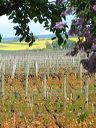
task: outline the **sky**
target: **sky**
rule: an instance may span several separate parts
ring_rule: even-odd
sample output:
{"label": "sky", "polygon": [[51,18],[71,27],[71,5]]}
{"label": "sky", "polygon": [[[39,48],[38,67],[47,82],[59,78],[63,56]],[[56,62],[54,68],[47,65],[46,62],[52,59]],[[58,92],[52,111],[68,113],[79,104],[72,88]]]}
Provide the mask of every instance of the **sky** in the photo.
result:
{"label": "sky", "polygon": [[[0,17],[0,34],[1,34],[3,38],[8,37],[15,37],[15,30],[12,28],[17,24],[13,24],[12,21],[13,20],[8,20],[8,17],[5,15],[4,15]],[[33,20],[30,24],[30,28],[31,30],[34,34],[35,35],[39,35],[52,34],[49,30],[45,30],[42,24],[36,23],[34,23]],[[66,21],[70,27],[71,21],[73,18],[72,16],[68,16]]]}

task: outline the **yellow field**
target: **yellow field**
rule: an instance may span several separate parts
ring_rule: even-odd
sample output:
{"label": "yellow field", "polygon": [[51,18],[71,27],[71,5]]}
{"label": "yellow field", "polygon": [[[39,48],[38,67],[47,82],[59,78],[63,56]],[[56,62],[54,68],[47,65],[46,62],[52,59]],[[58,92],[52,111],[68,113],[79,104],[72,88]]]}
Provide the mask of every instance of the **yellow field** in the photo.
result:
{"label": "yellow field", "polygon": [[78,39],[77,37],[76,37],[70,37],[69,40],[76,41],[77,43]]}
{"label": "yellow field", "polygon": [[18,42],[14,43],[16,42],[6,44],[2,43],[0,43],[0,50],[9,50],[7,51],[11,50],[13,51],[13,50],[17,51],[15,50],[25,50],[38,49],[42,49],[46,48],[46,44],[45,46],[46,41],[49,41],[47,42],[52,43],[52,40],[37,40],[39,41],[34,42],[32,46],[28,47],[30,46],[25,42],[21,42],[23,43]]}
{"label": "yellow field", "polygon": [[[39,49],[45,49],[46,47],[45,43],[48,42],[51,44],[52,42],[51,38],[50,40],[46,39],[41,39],[43,40],[36,40],[33,44],[33,45],[29,47],[29,45],[25,42],[21,42],[23,43],[17,42],[10,43],[6,44],[8,43],[3,44],[5,43],[0,43],[0,50],[12,51],[15,50],[13,51],[20,50],[26,50]],[[73,38],[74,37],[72,37],[68,39],[76,42],[78,41],[78,38],[76,37]]]}
{"label": "yellow field", "polygon": [[[68,39],[76,42],[78,41],[78,37],[71,37]],[[85,40],[84,36],[83,38],[82,38],[84,42]]]}

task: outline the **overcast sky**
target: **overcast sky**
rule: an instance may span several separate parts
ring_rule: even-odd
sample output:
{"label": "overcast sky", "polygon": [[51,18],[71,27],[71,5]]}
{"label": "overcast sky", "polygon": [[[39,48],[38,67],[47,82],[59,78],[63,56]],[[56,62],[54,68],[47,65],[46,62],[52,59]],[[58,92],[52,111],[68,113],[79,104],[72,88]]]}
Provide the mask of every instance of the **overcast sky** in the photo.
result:
{"label": "overcast sky", "polygon": [[[15,35],[15,30],[14,32],[13,27],[16,25],[11,22],[13,21],[8,20],[7,16],[5,15],[1,17],[0,18],[0,33],[2,36],[3,37],[14,37]],[[44,29],[43,27],[44,26],[38,23],[31,22],[30,27],[32,31],[34,34],[34,35],[38,35],[51,34],[50,31]],[[65,21],[69,24],[67,25],[70,25],[70,23],[73,17],[72,16],[68,16],[67,21]]]}

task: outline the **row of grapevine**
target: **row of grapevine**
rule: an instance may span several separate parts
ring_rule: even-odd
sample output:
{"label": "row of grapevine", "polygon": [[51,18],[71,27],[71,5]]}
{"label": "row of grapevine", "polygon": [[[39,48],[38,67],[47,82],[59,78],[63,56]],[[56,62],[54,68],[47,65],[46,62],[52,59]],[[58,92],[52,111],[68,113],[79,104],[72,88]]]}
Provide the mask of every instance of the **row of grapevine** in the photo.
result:
{"label": "row of grapevine", "polygon": [[[31,111],[38,111],[40,110],[36,109],[36,104],[38,107],[38,103],[43,103],[43,102],[47,104],[49,108],[51,107],[55,108],[55,106],[59,109],[53,110],[56,111],[61,112],[64,110],[75,113],[77,111],[75,107],[76,105],[79,106],[82,111],[85,111],[91,108],[90,111],[94,114],[96,113],[95,100],[95,82],[94,84],[95,78],[93,82],[93,83],[88,81],[91,81],[88,75],[85,75],[86,76],[85,80],[83,77],[86,71],[85,71],[80,63],[80,61],[83,57],[79,55],[75,57],[65,56],[65,55],[64,51],[58,51],[46,53],[45,51],[43,52],[34,52],[30,54],[19,55],[17,54],[15,55],[9,54],[5,56],[5,54],[0,56],[0,70],[1,72],[0,77],[1,81],[0,90],[0,94],[2,94],[3,100],[3,102],[6,102],[6,95],[9,95],[7,90],[6,84],[8,87],[8,80],[6,83],[6,78],[10,77],[10,86],[12,87],[11,92],[13,96],[14,94],[15,100],[17,96],[18,93],[20,97],[25,100],[27,97],[27,107],[31,109]],[[63,82],[59,84],[61,85],[55,85],[58,83],[52,85],[48,84],[48,80],[53,80],[55,75],[57,75],[59,80],[59,73],[63,80]],[[22,78],[20,86],[23,88],[21,92],[16,89],[14,81],[17,77],[18,75],[23,77]],[[73,73],[75,77],[69,82],[70,73]],[[34,85],[33,89],[30,83],[31,78],[32,80],[33,79]],[[74,84],[75,79],[81,82]],[[78,103],[79,101],[82,105],[81,107],[79,103]],[[40,82],[42,82],[42,85],[40,85]],[[62,79],[60,78],[59,83]],[[35,76],[33,77],[29,78],[31,77],[29,76]],[[41,81],[37,81],[41,79]],[[60,109],[60,105],[61,103],[61,107]],[[45,106],[40,105],[43,107]],[[55,79],[56,81],[56,76]],[[24,89],[23,87],[24,84]]]}

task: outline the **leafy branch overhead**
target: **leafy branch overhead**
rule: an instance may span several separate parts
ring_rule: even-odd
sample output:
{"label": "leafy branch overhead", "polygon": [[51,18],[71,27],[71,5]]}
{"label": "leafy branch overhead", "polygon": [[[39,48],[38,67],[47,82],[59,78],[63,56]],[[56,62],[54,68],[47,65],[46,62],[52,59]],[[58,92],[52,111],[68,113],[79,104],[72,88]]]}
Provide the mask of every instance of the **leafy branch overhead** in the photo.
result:
{"label": "leafy branch overhead", "polygon": [[[77,36],[78,36],[79,40],[79,43],[82,42],[82,37],[85,37],[86,46],[89,46],[85,48],[85,44],[84,46],[84,50],[85,49],[87,53],[89,50],[96,41],[96,0],[51,0],[53,1],[45,0],[1,0],[0,3],[0,16],[7,14],[6,15],[17,25],[13,27],[16,31],[16,35],[21,37],[20,41],[24,40],[30,44],[28,45],[32,45],[32,44],[35,40],[34,36],[31,31],[29,25],[30,21],[38,22],[41,24],[43,23],[45,29],[48,30],[48,29],[55,34],[56,38],[58,38],[58,44],[60,45],[66,43],[67,39],[68,39],[68,35]],[[66,21],[66,16],[71,14],[71,15],[75,15],[75,17],[73,21],[72,19],[71,28],[67,34],[66,30],[68,27]],[[80,43],[79,49],[83,49],[82,48]],[[89,44],[90,46],[86,45]],[[90,43],[91,41],[91,45]]]}
{"label": "leafy branch overhead", "polygon": [[20,41],[24,40],[30,44],[28,45],[33,45],[31,44],[35,41],[34,36],[30,30],[29,24],[32,19],[35,23],[38,22],[41,24],[43,23],[46,30],[48,29],[56,35],[61,42],[62,44],[63,40],[63,39],[61,35],[60,34],[65,32],[66,26],[64,26],[64,29],[63,29],[58,32],[57,33],[57,29],[54,27],[56,24],[56,22],[62,21],[62,17],[64,19],[65,19],[64,15],[63,17],[61,16],[61,12],[65,10],[65,6],[62,4],[61,6],[58,2],[52,1],[54,2],[48,2],[48,0],[7,0],[1,0],[0,3],[0,16],[4,15],[5,13],[9,18],[10,20],[11,18],[14,24],[15,22],[16,26],[14,26],[14,28],[16,31],[15,35],[20,36],[22,36],[21,37]]}

